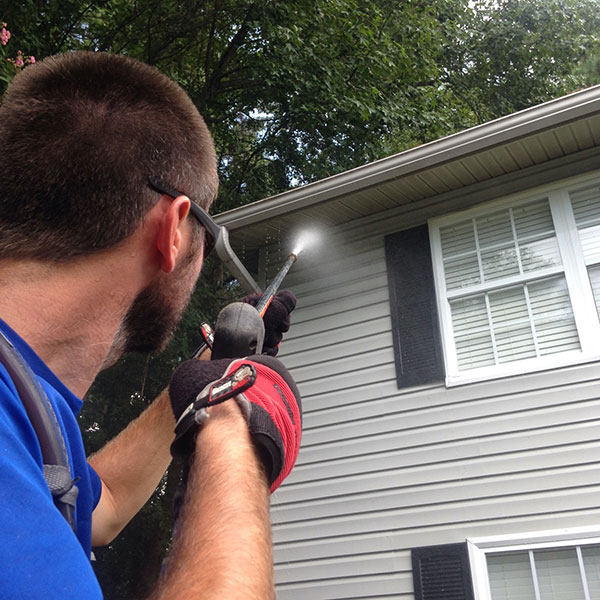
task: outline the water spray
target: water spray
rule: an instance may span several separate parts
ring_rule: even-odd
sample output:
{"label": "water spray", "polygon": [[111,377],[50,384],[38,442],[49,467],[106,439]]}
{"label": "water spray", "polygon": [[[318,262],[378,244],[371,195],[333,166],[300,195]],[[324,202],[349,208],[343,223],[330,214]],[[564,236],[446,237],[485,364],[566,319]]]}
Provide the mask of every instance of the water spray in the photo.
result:
{"label": "water spray", "polygon": [[314,245],[318,237],[318,233],[314,232],[303,232],[299,238],[295,248],[288,256],[283,266],[265,290],[256,307],[257,312],[263,317],[267,309],[289,271],[305,248],[310,245]]}

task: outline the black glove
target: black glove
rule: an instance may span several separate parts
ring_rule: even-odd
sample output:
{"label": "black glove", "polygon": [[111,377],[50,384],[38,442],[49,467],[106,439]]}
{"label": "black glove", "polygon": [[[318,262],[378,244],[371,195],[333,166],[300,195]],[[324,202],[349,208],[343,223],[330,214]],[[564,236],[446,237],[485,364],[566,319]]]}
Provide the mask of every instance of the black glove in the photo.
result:
{"label": "black glove", "polygon": [[174,373],[169,390],[172,408],[177,422],[175,431],[176,437],[171,447],[172,456],[189,456],[194,450],[194,439],[199,426],[207,417],[206,408],[234,397],[240,406],[248,424],[252,440],[258,449],[265,468],[271,491],[275,491],[291,471],[295,463],[300,446],[302,419],[300,395],[290,374],[280,361],[272,357],[261,355],[255,355],[250,357],[236,360],[222,359],[211,361],[190,360],[182,364]]}
{"label": "black glove", "polygon": [[[288,331],[290,327],[290,314],[294,309],[296,305],[296,298],[288,289],[277,293],[273,298],[263,318],[265,329],[265,336],[263,346],[263,353],[272,356],[276,355],[284,333]],[[253,294],[247,297],[242,301],[256,307],[263,294]]]}

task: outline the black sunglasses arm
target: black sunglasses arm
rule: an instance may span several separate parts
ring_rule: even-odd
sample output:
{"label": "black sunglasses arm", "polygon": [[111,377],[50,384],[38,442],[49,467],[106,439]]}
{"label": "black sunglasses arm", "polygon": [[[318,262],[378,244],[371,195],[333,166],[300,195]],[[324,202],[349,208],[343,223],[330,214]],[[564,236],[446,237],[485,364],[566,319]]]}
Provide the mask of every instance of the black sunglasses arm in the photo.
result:
{"label": "black sunglasses arm", "polygon": [[[230,272],[238,281],[244,290],[248,293],[262,293],[262,291],[254,279],[241,262],[231,247],[229,240],[228,230],[223,226],[219,226],[205,210],[190,199],[191,203],[190,209],[193,214],[207,230],[209,234],[215,241],[215,251]],[[149,177],[148,181],[150,185],[154,190],[168,195],[175,198],[183,194],[160,179],[155,177]]]}

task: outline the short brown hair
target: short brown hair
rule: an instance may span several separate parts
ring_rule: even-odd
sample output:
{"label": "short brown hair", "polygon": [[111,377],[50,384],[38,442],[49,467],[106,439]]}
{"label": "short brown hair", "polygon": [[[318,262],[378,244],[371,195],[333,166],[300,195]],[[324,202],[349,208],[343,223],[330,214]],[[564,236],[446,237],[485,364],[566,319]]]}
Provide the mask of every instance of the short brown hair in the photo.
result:
{"label": "short brown hair", "polygon": [[159,195],[148,187],[148,176],[159,177],[187,194],[207,210],[217,191],[216,159],[211,136],[202,118],[190,99],[180,87],[155,69],[133,59],[107,53],[77,52],[48,58],[26,68],[11,83],[0,105],[0,258],[30,258],[60,261],[114,246],[132,234]]}

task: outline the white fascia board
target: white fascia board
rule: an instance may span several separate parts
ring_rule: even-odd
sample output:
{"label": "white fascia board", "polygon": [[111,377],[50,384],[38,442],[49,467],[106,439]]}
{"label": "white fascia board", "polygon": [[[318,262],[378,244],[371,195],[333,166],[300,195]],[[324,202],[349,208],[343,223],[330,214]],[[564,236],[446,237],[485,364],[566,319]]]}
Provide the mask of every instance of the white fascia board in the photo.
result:
{"label": "white fascia board", "polygon": [[215,217],[216,221],[232,230],[267,220],[354,192],[437,166],[571,122],[600,112],[600,85],[592,87],[489,122],[344,172],[220,214]]}

